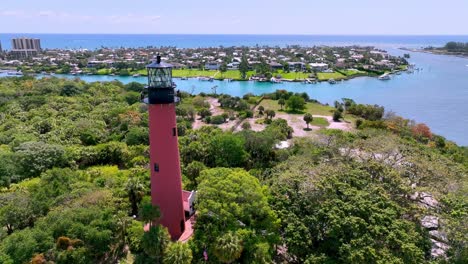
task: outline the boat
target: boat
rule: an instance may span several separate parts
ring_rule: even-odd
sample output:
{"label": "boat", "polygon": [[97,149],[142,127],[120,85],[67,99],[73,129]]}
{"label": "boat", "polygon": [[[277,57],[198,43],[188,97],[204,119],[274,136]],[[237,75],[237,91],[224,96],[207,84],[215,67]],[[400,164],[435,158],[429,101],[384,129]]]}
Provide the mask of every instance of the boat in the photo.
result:
{"label": "boat", "polygon": [[20,71],[16,71],[18,72],[7,72],[7,75],[20,76],[21,76],[24,74]]}
{"label": "boat", "polygon": [[182,77],[179,79],[184,80],[188,80],[188,78],[186,77]]}
{"label": "boat", "polygon": [[132,77],[137,78],[135,77],[140,77],[140,74],[133,74]]}
{"label": "boat", "polygon": [[387,73],[384,74],[378,77],[379,80],[390,80],[390,75]]}
{"label": "boat", "polygon": [[337,83],[335,79],[330,79],[327,81],[331,84],[336,84]]}
{"label": "boat", "polygon": [[214,79],[209,77],[199,77],[197,78],[201,81],[208,81],[212,82]]}
{"label": "boat", "polygon": [[283,80],[272,77],[270,80],[270,82],[275,83],[282,83],[282,81]]}

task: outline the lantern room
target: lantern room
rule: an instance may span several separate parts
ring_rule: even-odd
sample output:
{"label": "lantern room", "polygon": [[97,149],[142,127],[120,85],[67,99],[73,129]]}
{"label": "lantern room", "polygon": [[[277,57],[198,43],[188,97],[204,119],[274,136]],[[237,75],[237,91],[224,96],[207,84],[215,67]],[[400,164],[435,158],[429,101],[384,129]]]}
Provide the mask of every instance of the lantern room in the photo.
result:
{"label": "lantern room", "polygon": [[147,85],[148,93],[148,98],[147,103],[152,104],[168,104],[176,102],[174,89],[175,87],[172,81],[172,65],[165,63],[161,61],[161,57],[158,55],[155,61],[150,64],[146,66],[148,75],[148,87]]}

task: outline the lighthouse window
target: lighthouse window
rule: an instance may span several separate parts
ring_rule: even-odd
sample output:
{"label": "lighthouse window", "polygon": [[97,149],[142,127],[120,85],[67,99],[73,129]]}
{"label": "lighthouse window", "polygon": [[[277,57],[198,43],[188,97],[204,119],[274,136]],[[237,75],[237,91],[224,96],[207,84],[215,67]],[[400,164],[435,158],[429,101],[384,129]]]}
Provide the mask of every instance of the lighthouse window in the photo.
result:
{"label": "lighthouse window", "polygon": [[173,135],[174,136],[176,136],[176,128],[174,128],[172,129]]}
{"label": "lighthouse window", "polygon": [[159,172],[159,166],[156,162],[154,165],[154,170],[155,172]]}

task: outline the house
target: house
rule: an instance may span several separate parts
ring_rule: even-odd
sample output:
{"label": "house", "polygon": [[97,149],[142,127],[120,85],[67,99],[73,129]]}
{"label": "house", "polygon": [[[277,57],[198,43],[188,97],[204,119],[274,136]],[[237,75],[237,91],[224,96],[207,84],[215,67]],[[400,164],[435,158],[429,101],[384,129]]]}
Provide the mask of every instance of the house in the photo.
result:
{"label": "house", "polygon": [[183,200],[183,206],[187,217],[189,217],[195,213],[194,202],[195,204],[196,192],[194,191],[187,191],[183,190],[182,192]]}
{"label": "house", "polygon": [[173,66],[173,69],[181,69],[186,68],[186,65],[180,63],[174,62],[169,63]]}
{"label": "house", "polygon": [[319,72],[323,72],[327,70],[328,68],[328,64],[326,63],[310,63],[309,65],[311,69],[311,70]]}
{"label": "house", "polygon": [[239,69],[239,67],[240,63],[238,62],[232,62],[228,64],[227,65],[227,69],[230,70],[235,70]]}
{"label": "house", "polygon": [[283,65],[277,62],[270,62],[269,65],[272,71],[275,70],[279,70],[283,69]]}
{"label": "house", "polygon": [[290,71],[305,71],[306,69],[305,63],[301,62],[288,62],[288,66]]}
{"label": "house", "polygon": [[358,61],[364,58],[364,55],[360,54],[354,54],[356,55],[352,55],[351,58],[352,59],[356,60],[357,61]]}
{"label": "house", "polygon": [[221,65],[219,62],[212,62],[214,61],[205,63],[205,70],[219,70],[219,69]]}

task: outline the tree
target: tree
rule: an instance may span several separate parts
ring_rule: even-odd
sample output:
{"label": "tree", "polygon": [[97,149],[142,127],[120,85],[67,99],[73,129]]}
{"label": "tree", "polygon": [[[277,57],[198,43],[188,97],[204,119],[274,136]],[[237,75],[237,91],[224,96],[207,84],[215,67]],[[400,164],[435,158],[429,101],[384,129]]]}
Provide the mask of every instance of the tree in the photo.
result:
{"label": "tree", "polygon": [[277,229],[279,222],[269,205],[267,189],[261,186],[259,180],[248,173],[244,170],[240,169],[215,168],[203,171],[200,177],[201,181],[198,190],[198,216],[193,241],[196,249],[199,254],[205,249],[209,252],[214,252],[216,258],[227,263],[237,258],[243,251],[240,263],[251,263],[247,260],[253,258],[259,243],[267,243],[267,251],[271,257],[273,251],[272,245],[278,242]]}
{"label": "tree", "polygon": [[34,207],[33,202],[27,194],[19,192],[13,192],[0,195],[0,226],[5,227],[8,234],[12,234],[16,230],[23,229],[33,224],[37,213]]}
{"label": "tree", "polygon": [[300,110],[306,109],[305,108],[305,102],[304,98],[301,97],[296,95],[292,95],[286,102],[286,106],[293,112],[297,112]]}
{"label": "tree", "polygon": [[68,83],[63,86],[61,93],[62,96],[73,96],[80,93],[81,91],[79,87],[74,83]]}
{"label": "tree", "polygon": [[210,154],[210,165],[214,167],[242,167],[248,159],[248,153],[244,149],[244,143],[242,138],[236,135],[229,133],[223,134],[218,134],[213,137],[210,142],[208,150]]}
{"label": "tree", "polygon": [[188,243],[174,242],[176,243],[170,243],[168,247],[166,249],[163,263],[166,264],[188,264],[192,263],[193,255],[192,257],[192,252],[190,248]]}
{"label": "tree", "polygon": [[271,119],[273,119],[273,116],[274,118],[276,114],[274,110],[267,110],[266,113],[267,117]]}
{"label": "tree", "polygon": [[425,140],[430,139],[432,138],[432,134],[429,127],[426,124],[420,123],[413,126],[411,130],[414,137],[419,140]]}
{"label": "tree", "polygon": [[53,167],[60,167],[66,164],[65,152],[62,146],[56,145],[52,145],[42,142],[26,142],[17,147],[15,151],[18,159],[18,163],[22,170],[22,173],[26,176],[38,176],[42,172]]}
{"label": "tree", "polygon": [[191,186],[194,190],[197,187],[198,183],[198,181],[197,180],[200,175],[201,172],[207,168],[202,162],[197,161],[193,161],[185,167],[185,174],[190,181],[191,182]]}
{"label": "tree", "polygon": [[339,122],[342,117],[342,112],[338,110],[335,110],[333,114],[333,121],[338,122]]}
{"label": "tree", "polygon": [[216,240],[216,244],[214,248],[214,254],[221,262],[226,263],[231,263],[240,258],[243,248],[242,241],[239,236],[232,232],[228,232],[220,237]]}
{"label": "tree", "polygon": [[258,107],[259,115],[263,115],[264,110],[265,110],[263,106],[260,106]]}
{"label": "tree", "polygon": [[170,242],[170,237],[168,232],[166,228],[160,225],[150,226],[149,231],[145,232],[142,239],[141,243],[144,253],[150,257],[154,262],[152,263],[162,263],[165,256],[165,252],[167,247]]}
{"label": "tree", "polygon": [[125,88],[126,90],[135,92],[139,92],[139,93],[143,91],[144,87],[144,85],[140,83],[136,82],[131,82],[127,84],[126,83]]}
{"label": "tree", "polygon": [[404,216],[408,211],[407,204],[400,198],[405,196],[407,191],[403,186],[404,182],[396,172],[381,165],[370,162],[355,164],[322,164],[317,167],[307,166],[311,159],[305,155],[285,162],[273,176],[271,189],[275,199],[272,200],[281,218],[289,220],[283,222],[282,230],[288,252],[301,263],[320,259],[319,263],[425,263],[424,254],[431,246],[427,247],[428,239],[415,223]]}
{"label": "tree", "polygon": [[210,110],[206,108],[202,108],[199,112],[198,114],[199,114],[202,119],[206,117],[211,116],[212,114]]}
{"label": "tree", "polygon": [[282,110],[283,110],[283,106],[286,104],[286,100],[285,102],[284,98],[280,98],[279,100],[278,98],[278,104],[280,105],[281,109]]}
{"label": "tree", "polygon": [[142,200],[139,211],[139,215],[144,223],[149,224],[150,229],[153,225],[154,227],[154,223],[160,216],[160,214],[159,207],[152,204],[151,199],[150,197],[146,197]]}
{"label": "tree", "polygon": [[303,119],[306,123],[307,125],[307,129],[309,129],[309,122],[310,124],[313,120],[313,118],[312,114],[308,113],[306,113],[303,118]]}
{"label": "tree", "polygon": [[224,74],[227,70],[227,66],[226,62],[224,62],[220,65],[219,69],[222,74]]}
{"label": "tree", "polygon": [[129,200],[131,204],[131,215],[137,215],[138,213],[138,205],[142,200],[145,194],[146,190],[146,188],[137,177],[132,177],[127,180],[127,182],[125,186],[125,190],[127,193]]}
{"label": "tree", "polygon": [[239,71],[241,74],[242,79],[246,79],[248,70],[249,70],[249,67],[246,55],[242,56],[241,61],[239,65]]}
{"label": "tree", "polygon": [[132,127],[128,132],[125,137],[125,142],[129,145],[149,145],[149,132],[148,128],[142,127]]}

